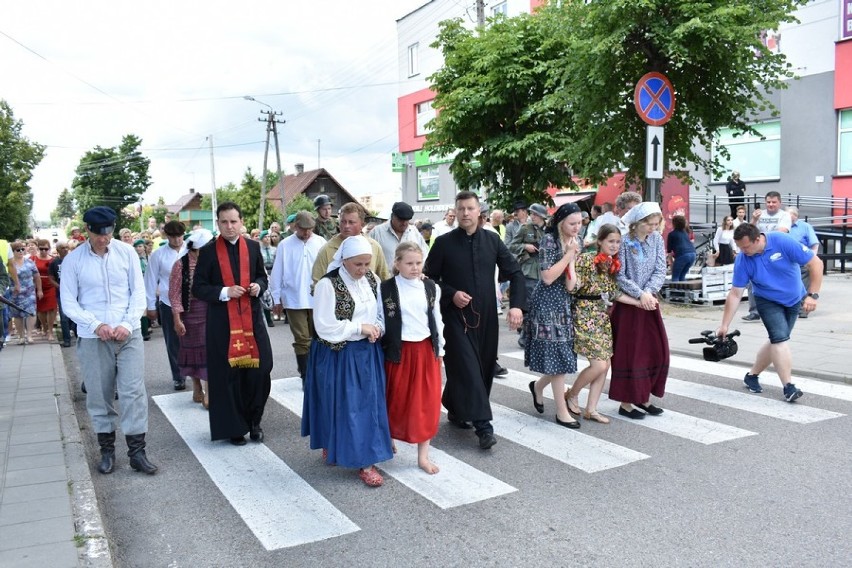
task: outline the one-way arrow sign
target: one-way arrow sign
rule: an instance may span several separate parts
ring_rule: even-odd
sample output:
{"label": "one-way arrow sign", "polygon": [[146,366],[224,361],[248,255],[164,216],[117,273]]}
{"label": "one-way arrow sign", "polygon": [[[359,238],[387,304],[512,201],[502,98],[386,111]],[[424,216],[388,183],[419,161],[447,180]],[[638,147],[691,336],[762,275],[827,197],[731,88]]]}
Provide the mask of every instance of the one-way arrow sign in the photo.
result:
{"label": "one-way arrow sign", "polygon": [[662,179],[664,167],[664,127],[660,126],[647,126],[646,165],[646,179]]}

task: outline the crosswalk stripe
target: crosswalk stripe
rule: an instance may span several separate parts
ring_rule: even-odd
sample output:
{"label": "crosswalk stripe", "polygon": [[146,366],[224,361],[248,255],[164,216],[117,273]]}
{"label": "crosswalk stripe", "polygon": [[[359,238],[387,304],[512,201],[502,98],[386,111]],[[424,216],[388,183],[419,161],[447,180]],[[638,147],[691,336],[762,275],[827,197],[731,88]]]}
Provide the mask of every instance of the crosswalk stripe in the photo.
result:
{"label": "crosswalk stripe", "polygon": [[593,473],[623,466],[633,462],[646,459],[650,456],[630,449],[574,430],[570,431],[556,424],[553,420],[529,415],[492,402],[493,423],[496,435],[588,473]]}
{"label": "crosswalk stripe", "polygon": [[[717,362],[712,362],[680,356],[671,356],[671,366],[675,367],[736,380],[741,384],[746,371],[744,367]],[[835,382],[824,381],[797,376],[793,376],[792,381],[807,394],[813,394],[852,402],[852,385]],[[781,384],[777,374],[769,371],[764,371],[760,376],[762,386],[776,387],[780,389]]]}
{"label": "crosswalk stripe", "polygon": [[[396,441],[398,454],[391,460],[378,464],[379,468],[442,509],[450,508],[472,503],[517,491],[517,489],[465,463],[434,447],[430,449],[430,459],[440,467],[440,473],[433,475],[427,474],[417,466],[417,453],[416,446]],[[270,397],[301,418],[303,405],[303,394],[301,388],[301,380],[297,377],[273,380]]]}
{"label": "crosswalk stripe", "polygon": [[725,406],[757,414],[792,422],[803,423],[812,423],[843,416],[839,413],[808,406],[798,403],[792,404],[779,399],[770,399],[745,392],[738,392],[728,389],[684,381],[669,377],[666,384],[667,393]]}
{"label": "crosswalk stripe", "polygon": [[[598,403],[598,412],[613,418],[707,445],[755,435],[757,433],[732,426],[684,414],[668,409],[661,415],[640,420],[634,420],[618,415],[619,403],[608,399],[604,396]],[[498,380],[496,384],[507,386],[523,392],[529,392],[528,384],[532,380],[537,380],[539,376],[517,371],[510,370],[505,379]],[[588,389],[583,389],[579,397],[580,405],[585,407],[588,393]],[[544,393],[546,398],[553,399],[552,391],[548,386]],[[578,361],[578,367],[585,367],[585,362]]]}
{"label": "crosswalk stripe", "polygon": [[263,444],[252,444],[237,448],[225,442],[210,442],[208,414],[191,401],[191,392],[155,396],[153,399],[184,440],[212,480],[266,550],[275,550],[323,540],[359,531],[359,527],[322,496]]}

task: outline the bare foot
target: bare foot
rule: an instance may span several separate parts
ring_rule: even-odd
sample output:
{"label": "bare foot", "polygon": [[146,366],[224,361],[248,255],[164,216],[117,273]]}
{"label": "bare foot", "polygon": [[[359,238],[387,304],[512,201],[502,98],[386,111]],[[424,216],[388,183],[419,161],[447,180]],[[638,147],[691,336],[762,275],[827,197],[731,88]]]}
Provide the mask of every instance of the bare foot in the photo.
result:
{"label": "bare foot", "polygon": [[426,458],[422,460],[418,460],[419,467],[429,474],[435,474],[439,472],[439,467]]}

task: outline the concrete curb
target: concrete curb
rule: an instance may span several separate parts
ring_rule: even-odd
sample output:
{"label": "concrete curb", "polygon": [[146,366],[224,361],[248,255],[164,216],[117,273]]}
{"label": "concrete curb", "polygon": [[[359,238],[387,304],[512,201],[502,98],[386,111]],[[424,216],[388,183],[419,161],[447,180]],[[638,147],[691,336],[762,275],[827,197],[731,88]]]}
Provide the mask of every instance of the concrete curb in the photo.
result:
{"label": "concrete curb", "polygon": [[85,448],[82,439],[79,421],[74,408],[63,350],[53,348],[53,364],[58,407],[68,481],[78,545],[78,559],[80,566],[96,568],[111,568],[114,564],[108,540],[104,530],[96,496],[85,454]]}

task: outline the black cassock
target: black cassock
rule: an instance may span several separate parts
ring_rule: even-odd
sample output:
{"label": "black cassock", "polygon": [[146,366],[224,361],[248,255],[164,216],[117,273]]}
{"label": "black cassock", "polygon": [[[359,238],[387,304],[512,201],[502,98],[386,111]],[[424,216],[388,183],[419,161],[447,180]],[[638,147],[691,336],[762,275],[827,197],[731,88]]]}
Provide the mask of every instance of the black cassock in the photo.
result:
{"label": "black cassock", "polygon": [[[497,354],[499,324],[496,306],[495,267],[499,268],[499,280],[511,282],[510,307],[522,308],[526,301],[524,277],[516,260],[495,232],[479,229],[470,236],[459,227],[437,238],[427,257],[423,272],[441,286],[441,310],[444,323],[446,384],[442,399],[443,406],[458,419],[468,421],[492,420],[492,414],[489,400]],[[463,309],[456,308],[452,298],[458,290],[473,296],[471,302]]]}
{"label": "black cassock", "polygon": [[[207,322],[206,330],[209,398],[209,420],[212,440],[228,439],[246,435],[252,422],[259,424],[271,389],[272,352],[259,297],[250,297],[254,335],[260,354],[260,368],[231,368],[227,360],[230,335],[228,303],[220,301],[220,294],[224,285],[216,252],[215,239],[200,249],[193,281],[192,295],[208,303]],[[246,239],[249,256],[249,273],[251,282],[260,284],[261,294],[268,288],[267,277],[258,242]],[[238,271],[238,247],[225,241],[228,251],[235,282],[239,282]]]}

